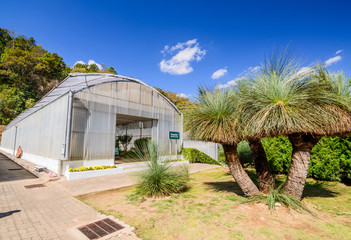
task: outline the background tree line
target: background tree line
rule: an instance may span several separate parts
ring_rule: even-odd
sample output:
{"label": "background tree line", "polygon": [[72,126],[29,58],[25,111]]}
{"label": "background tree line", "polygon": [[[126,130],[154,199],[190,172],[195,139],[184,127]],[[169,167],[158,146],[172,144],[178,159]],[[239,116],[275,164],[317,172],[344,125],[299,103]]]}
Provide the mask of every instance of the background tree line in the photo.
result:
{"label": "background tree line", "polygon": [[22,35],[16,35],[9,30],[0,28],[0,125],[6,125],[20,113],[31,106],[42,97],[51,89],[56,86],[71,72],[82,72],[86,73],[95,72],[101,72],[117,74],[113,67],[104,67],[101,71],[96,64],[77,64],[71,69],[57,53],[48,51],[40,45],[38,45],[33,37],[28,38]]}

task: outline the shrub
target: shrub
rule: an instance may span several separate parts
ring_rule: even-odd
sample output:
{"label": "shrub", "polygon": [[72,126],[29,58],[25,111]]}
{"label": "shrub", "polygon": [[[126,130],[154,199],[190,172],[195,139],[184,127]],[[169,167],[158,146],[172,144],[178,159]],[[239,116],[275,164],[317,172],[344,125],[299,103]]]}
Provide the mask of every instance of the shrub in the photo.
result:
{"label": "shrub", "polygon": [[169,195],[173,193],[177,193],[187,189],[187,184],[189,180],[189,174],[187,166],[184,166],[176,168],[171,168],[171,165],[165,163],[161,163],[157,160],[159,159],[158,154],[157,144],[153,142],[149,141],[144,146],[140,146],[136,149],[136,153],[139,159],[148,162],[148,169],[138,174],[140,179],[140,183],[136,187],[136,193],[140,195],[150,196],[165,196]]}
{"label": "shrub", "polygon": [[312,150],[311,161],[308,172],[309,176],[318,179],[324,180],[351,181],[351,137],[344,138],[336,137],[323,137],[316,145]]}
{"label": "shrub", "polygon": [[238,144],[237,149],[237,151],[239,156],[240,162],[246,167],[250,165],[253,165],[253,158],[251,153],[251,149],[248,142],[246,141],[242,141]]}
{"label": "shrub", "polygon": [[210,164],[219,165],[221,164],[206,154],[194,148],[183,148],[182,153],[182,154],[186,160],[187,160],[191,163],[203,163]]}
{"label": "shrub", "polygon": [[261,140],[266,153],[267,159],[270,165],[273,172],[274,173],[280,173],[287,174],[291,163],[292,148],[291,144],[288,138],[284,136],[277,136],[279,137],[268,138],[264,138]]}

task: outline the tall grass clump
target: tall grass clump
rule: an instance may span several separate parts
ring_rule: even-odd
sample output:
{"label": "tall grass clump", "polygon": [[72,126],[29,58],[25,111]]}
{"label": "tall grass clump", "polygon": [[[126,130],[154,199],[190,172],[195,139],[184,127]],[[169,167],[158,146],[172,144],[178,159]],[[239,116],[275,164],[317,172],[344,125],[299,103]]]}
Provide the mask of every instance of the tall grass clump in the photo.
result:
{"label": "tall grass clump", "polygon": [[272,213],[274,209],[275,211],[276,203],[280,203],[280,204],[285,206],[285,207],[294,209],[300,211],[305,211],[313,215],[313,214],[305,205],[301,203],[301,201],[294,198],[286,194],[282,193],[282,190],[283,184],[276,189],[270,189],[270,192],[266,195],[260,195],[249,198],[248,202],[265,202],[268,207],[269,207],[271,213]]}
{"label": "tall grass clump", "polygon": [[178,193],[183,191],[187,189],[187,185],[189,180],[189,172],[187,166],[177,167],[172,167],[172,163],[164,163],[159,161],[159,157],[157,144],[151,140],[147,142],[136,147],[136,154],[140,160],[146,161],[148,164],[148,169],[138,174],[140,182],[136,187],[136,193],[140,195],[151,197],[158,197],[167,196],[174,193]]}

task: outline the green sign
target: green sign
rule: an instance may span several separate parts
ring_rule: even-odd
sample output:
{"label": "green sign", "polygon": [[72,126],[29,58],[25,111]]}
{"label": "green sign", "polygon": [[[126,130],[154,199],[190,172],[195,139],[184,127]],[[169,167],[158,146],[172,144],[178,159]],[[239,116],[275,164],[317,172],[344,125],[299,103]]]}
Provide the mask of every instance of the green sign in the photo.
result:
{"label": "green sign", "polygon": [[169,135],[169,139],[179,139],[180,137],[180,136],[179,132],[171,132],[170,130]]}

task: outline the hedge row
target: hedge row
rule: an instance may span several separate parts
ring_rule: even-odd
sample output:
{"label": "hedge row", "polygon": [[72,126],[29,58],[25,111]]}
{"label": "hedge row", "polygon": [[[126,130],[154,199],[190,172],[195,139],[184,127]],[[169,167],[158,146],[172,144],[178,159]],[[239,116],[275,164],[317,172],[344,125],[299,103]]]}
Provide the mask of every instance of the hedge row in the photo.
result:
{"label": "hedge row", "polygon": [[202,163],[211,164],[220,165],[218,162],[206,154],[194,148],[183,148],[182,153],[182,154],[186,160],[187,160],[191,163]]}
{"label": "hedge row", "polygon": [[[342,181],[347,182],[351,181],[351,137],[344,138],[336,137],[323,137],[312,150],[311,155],[311,160],[308,171],[308,176],[321,180]],[[290,166],[292,151],[292,147],[287,137],[280,136],[278,137],[261,139],[269,162],[274,173],[280,173],[287,174]]]}

